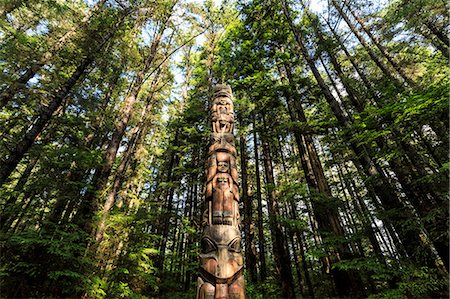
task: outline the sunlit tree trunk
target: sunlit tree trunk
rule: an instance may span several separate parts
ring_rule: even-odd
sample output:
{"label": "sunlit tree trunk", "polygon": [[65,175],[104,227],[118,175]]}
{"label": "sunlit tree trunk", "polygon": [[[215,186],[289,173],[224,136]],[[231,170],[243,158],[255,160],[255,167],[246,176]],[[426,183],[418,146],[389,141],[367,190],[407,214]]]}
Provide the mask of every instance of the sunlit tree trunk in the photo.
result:
{"label": "sunlit tree trunk", "polygon": [[[371,32],[366,26],[361,18],[355,13],[347,2],[343,0],[343,4],[347,6],[348,10],[357,22],[358,22],[362,29],[369,37],[375,45],[380,51],[386,59],[392,66],[394,69],[403,79],[406,82],[411,86],[414,87],[416,84],[412,79],[407,76],[403,69],[399,66],[397,62],[395,62],[393,57],[389,54],[387,50],[375,36]],[[334,0],[333,2],[335,7],[339,5]],[[341,14],[341,10],[342,11],[340,7],[336,9],[338,9]]]}
{"label": "sunlit tree trunk", "polygon": [[[410,256],[416,255],[417,248],[423,248],[428,253],[421,257],[423,259],[422,263],[434,267],[442,268],[436,260],[433,250],[430,246],[429,241],[423,241],[423,237],[427,238],[423,231],[415,227],[403,228],[404,224],[411,219],[416,219],[410,208],[406,206],[400,201],[392,187],[381,171],[379,166],[377,166],[369,155],[367,149],[351,140],[350,136],[345,136],[349,141],[350,146],[357,158],[356,165],[360,166],[367,176],[373,178],[371,182],[373,189],[376,193],[385,209],[389,211],[397,211],[397,216],[391,220],[395,227],[404,247]],[[286,3],[284,1],[284,12],[292,30],[303,57],[306,61],[320,87],[322,92],[330,106],[333,113],[343,129],[350,129],[350,121],[328,88],[308,52],[298,30],[297,30],[292,22]]]}
{"label": "sunlit tree trunk", "polygon": [[396,86],[400,88],[402,87],[402,85],[397,78],[395,78],[385,64],[382,62],[362,36],[354,25],[342,9],[338,3],[334,0],[332,0],[332,3],[339,13],[339,14],[345,21],[352,32],[357,38],[361,44],[375,63],[386,77],[391,79]]}

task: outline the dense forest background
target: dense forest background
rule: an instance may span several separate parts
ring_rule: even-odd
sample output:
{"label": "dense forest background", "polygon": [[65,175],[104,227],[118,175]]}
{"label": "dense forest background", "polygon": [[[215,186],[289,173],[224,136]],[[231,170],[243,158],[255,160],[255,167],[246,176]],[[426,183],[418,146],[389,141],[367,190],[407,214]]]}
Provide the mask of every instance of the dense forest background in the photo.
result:
{"label": "dense forest background", "polygon": [[326,1],[288,0],[207,1],[145,0],[6,0],[0,2],[0,184],[0,295],[9,298],[77,297],[90,298],[191,298],[195,297],[205,162],[209,134],[208,103],[214,83],[230,84],[235,97],[236,125],[235,132],[239,159],[242,225],[246,283],[248,298],[323,298],[327,297],[376,298],[448,298],[449,239],[448,234],[449,41],[448,2],[443,0],[330,0]]}

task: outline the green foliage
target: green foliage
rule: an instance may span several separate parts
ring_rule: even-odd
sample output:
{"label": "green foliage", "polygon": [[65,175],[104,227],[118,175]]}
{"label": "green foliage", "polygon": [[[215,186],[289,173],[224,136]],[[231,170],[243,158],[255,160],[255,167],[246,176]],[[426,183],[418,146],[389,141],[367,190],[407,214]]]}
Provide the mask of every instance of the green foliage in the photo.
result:
{"label": "green foliage", "polygon": [[[447,278],[434,265],[436,256],[426,249],[432,246],[445,260],[448,247],[448,161],[449,85],[448,46],[445,41],[448,24],[448,6],[444,1],[422,0],[397,0],[382,4],[371,1],[336,1],[361,17],[376,41],[363,34],[369,45],[363,46],[337,15],[331,1],[323,10],[307,9],[305,1],[225,1],[219,6],[213,1],[97,1],[10,0],[0,3],[0,168],[19,149],[27,131],[42,120],[53,99],[61,94],[61,101],[19,160],[0,188],[0,273],[2,297],[177,298],[195,297],[196,291],[204,174],[210,128],[208,117],[212,84],[223,83],[231,85],[234,94],[236,144],[240,160],[240,136],[246,139],[248,189],[253,222],[243,236],[252,235],[257,258],[255,269],[261,271],[260,251],[265,245],[267,278],[254,284],[247,281],[246,291],[249,298],[279,298],[282,293],[269,218],[278,220],[287,247],[298,297],[336,297],[334,275],[345,273],[358,278],[362,298],[413,298],[448,297]],[[346,119],[346,125],[330,104],[298,45],[294,32],[300,35],[307,51]],[[403,84],[399,73],[379,49],[381,45],[415,85]],[[262,216],[257,218],[256,162],[261,175]],[[268,196],[273,196],[279,208],[278,215],[268,214]],[[275,182],[269,184],[266,176],[267,161],[273,169]],[[407,252],[406,248],[419,230],[419,244]],[[135,88],[139,89],[132,107],[125,101]],[[368,52],[370,48],[387,68],[387,74]],[[158,44],[152,44],[162,24],[165,29]],[[379,197],[384,189],[392,190],[388,202]],[[287,23],[286,12],[291,13],[294,25]],[[261,160],[255,161],[255,145]],[[401,205],[388,206],[397,198]],[[72,76],[82,67],[82,76]],[[244,231],[246,215],[242,211]]]}
{"label": "green foliage", "polygon": [[[49,223],[46,228],[48,231],[52,230],[52,234],[44,233],[29,229],[11,236],[3,235],[1,243],[2,252],[1,261],[2,259],[1,276],[4,278],[3,291],[7,291],[8,296],[17,297],[21,297],[25,294],[31,294],[36,297],[44,295],[46,290],[54,290],[51,296],[65,296],[73,294],[77,294],[83,291],[84,272],[89,268],[92,262],[88,259],[83,257],[85,250],[83,243],[86,237],[85,233],[72,224],[65,227],[56,227]],[[27,286],[23,286],[23,282],[28,280],[35,281],[40,281],[40,286],[32,284]],[[22,286],[18,288],[15,286]]]}

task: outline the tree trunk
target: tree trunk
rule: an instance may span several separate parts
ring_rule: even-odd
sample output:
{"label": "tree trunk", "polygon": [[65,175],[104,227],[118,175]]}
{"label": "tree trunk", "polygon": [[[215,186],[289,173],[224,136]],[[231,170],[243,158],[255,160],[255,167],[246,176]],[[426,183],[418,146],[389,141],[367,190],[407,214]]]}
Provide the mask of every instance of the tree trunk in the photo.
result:
{"label": "tree trunk", "polygon": [[265,243],[263,223],[262,199],[260,174],[259,161],[258,142],[257,137],[255,115],[253,115],[253,130],[254,152],[255,159],[256,191],[257,200],[258,222],[258,238],[259,242],[258,246],[259,250],[260,274],[260,278],[261,282],[265,282],[267,275],[265,255]]}
{"label": "tree trunk", "polygon": [[49,105],[40,109],[39,113],[35,118],[32,125],[22,130],[22,139],[18,141],[9,154],[2,162],[0,169],[0,186],[4,183],[17,166],[20,161],[32,146],[36,138],[43,130],[56,110],[60,107],[63,101],[68,95],[74,86],[84,74],[88,68],[95,60],[97,55],[103,50],[105,45],[111,40],[116,31],[123,22],[126,15],[125,13],[114,25],[110,32],[107,32],[101,42],[95,46],[79,64],[68,80],[65,83],[56,93],[50,96]]}
{"label": "tree trunk", "polygon": [[[275,184],[270,147],[266,136],[262,141],[264,169],[267,189],[267,199],[269,215],[269,222],[273,245],[273,254],[275,262],[276,271],[280,280],[282,295],[285,298],[295,298],[295,291],[290,258],[286,242],[279,218],[279,209],[276,197]],[[267,133],[266,127],[264,124],[264,128]],[[264,122],[264,115],[263,118],[263,123]]]}
{"label": "tree trunk", "polygon": [[437,37],[439,41],[437,47],[448,60],[449,58],[449,53],[450,41],[447,34],[444,30],[439,30],[433,22],[431,21],[426,20],[425,23],[426,26],[430,31],[433,34]]}
{"label": "tree trunk", "polygon": [[[162,222],[161,231],[160,233],[162,237],[159,245],[159,249],[160,255],[155,264],[156,268],[161,272],[163,271],[165,256],[165,252],[170,225],[170,221],[172,217],[173,210],[174,187],[170,186],[166,196],[166,204],[162,212],[161,218]],[[171,182],[176,181],[176,177],[174,173],[174,169],[178,164],[180,160],[180,155],[173,149],[169,149],[168,157],[166,182],[170,183]],[[176,147],[179,142],[179,131],[177,128],[174,139],[172,144]]]}
{"label": "tree trunk", "polygon": [[[394,60],[392,56],[388,53],[386,49],[374,35],[370,31],[365,25],[361,18],[359,18],[346,1],[342,1],[347,7],[350,12],[355,19],[360,25],[363,30],[369,37],[375,45],[396,71],[403,79],[407,83],[412,87],[416,87],[416,83],[412,79],[407,76],[403,70]],[[343,12],[339,5],[336,2],[336,0],[332,0],[334,5],[342,15]]]}
{"label": "tree trunk", "polygon": [[[416,218],[411,212],[398,198],[390,183],[384,178],[379,166],[375,164],[364,147],[356,143],[347,132],[345,138],[349,141],[351,149],[356,153],[357,161],[355,165],[360,166],[364,171],[368,177],[371,177],[372,190],[376,193],[385,209],[388,211],[397,211],[397,217],[391,219],[404,246],[409,255],[418,257],[420,263],[434,267],[441,268],[441,266],[435,264],[434,254],[428,244],[424,244],[423,239],[423,232],[416,228],[417,226],[405,228],[403,223],[407,223]],[[333,96],[325,83],[307,50],[299,33],[292,22],[285,1],[284,3],[284,12],[293,32],[302,54],[311,70],[334,114],[343,129],[351,129],[350,125],[350,121]],[[417,248],[423,248],[428,254],[417,256]]]}
{"label": "tree trunk", "polygon": [[3,229],[7,229],[14,221],[16,213],[23,209],[18,206],[17,200],[21,190],[23,190],[30,176],[32,171],[36,165],[40,157],[39,155],[34,157],[28,162],[27,166],[20,177],[15,186],[13,192],[4,205],[1,212],[0,223],[0,231],[3,231]]}
{"label": "tree trunk", "polygon": [[353,24],[348,17],[343,11],[341,7],[337,4],[335,0],[331,0],[334,6],[337,10],[338,11],[340,16],[344,19],[350,29],[360,42],[366,50],[369,55],[375,63],[380,69],[386,77],[391,79],[394,84],[399,88],[402,88],[402,84],[394,77],[393,77],[391,73],[386,66],[377,56],[371,48],[370,46],[364,39]]}
{"label": "tree trunk", "polygon": [[14,171],[18,164],[31,147],[38,136],[43,130],[49,121],[54,112],[58,109],[73,87],[79,80],[86,71],[89,65],[94,61],[94,55],[89,55],[81,62],[64,85],[56,94],[52,96],[48,106],[42,108],[39,114],[35,119],[30,127],[23,129],[21,134],[23,138],[17,142],[0,167],[0,185],[4,184],[11,173]]}
{"label": "tree trunk", "polygon": [[[332,197],[326,178],[311,136],[310,134],[302,134],[298,130],[294,130],[294,135],[300,154],[302,163],[302,167],[306,176],[306,180],[311,192],[311,202],[315,218],[317,220],[319,231],[322,235],[327,235],[332,234],[337,237],[341,238],[345,238],[345,234],[340,221],[338,210],[334,206],[329,204],[323,199]],[[351,294],[360,294],[359,287],[358,278],[355,273],[346,273],[346,271],[340,271],[332,266],[332,263],[336,262],[342,259],[351,259],[352,257],[348,244],[342,243],[338,248],[338,254],[328,253],[330,256],[324,260],[327,269],[331,269],[335,285],[340,296]],[[287,100],[288,110],[292,121],[297,122],[307,123],[306,117],[298,99],[294,100],[290,92],[286,90],[285,95]],[[289,84],[295,91],[295,86],[289,66],[285,65],[285,69]]]}
{"label": "tree trunk", "polygon": [[[138,145],[142,143],[142,138],[144,138],[147,131],[146,127],[147,123],[146,121],[151,113],[148,113],[153,105],[153,98],[154,93],[152,92],[148,97],[146,105],[142,110],[140,120],[136,126],[132,131],[129,140],[127,148],[118,167],[112,184],[111,191],[109,192],[104,204],[101,214],[101,218],[96,230],[95,237],[96,242],[98,243],[102,241],[107,218],[111,209],[112,209],[117,193],[122,185],[126,171],[130,162],[136,151]],[[152,88],[158,83],[159,72],[152,82]]]}
{"label": "tree trunk", "polygon": [[[33,78],[40,69],[50,62],[53,56],[59,52],[67,42],[76,32],[76,27],[67,32],[61,37],[58,40],[51,50],[44,53],[37,63],[32,63],[28,69],[17,79],[12,82],[5,90],[1,92],[0,97],[0,109],[6,105],[13,97],[16,94],[25,87],[29,80]],[[106,0],[101,0],[95,4],[91,11],[81,22],[81,26],[85,26],[95,12],[96,12],[102,7]],[[23,0],[17,2],[21,2],[25,0]]]}
{"label": "tree trunk", "polygon": [[[359,67],[357,62],[356,62],[354,57],[350,54],[348,50],[343,43],[333,27],[328,21],[329,20],[325,20],[328,26],[328,27],[332,33],[335,41],[337,42],[339,46],[344,52],[347,58],[348,58],[359,77],[363,81],[365,88],[369,91],[371,95],[374,100],[379,100],[379,98],[377,92],[374,88],[372,83],[362,71]],[[337,55],[333,52],[331,52],[330,55]]]}
{"label": "tree trunk", "polygon": [[79,214],[79,222],[87,233],[93,233],[93,225],[92,220],[94,213],[98,210],[98,206],[100,201],[99,195],[102,193],[106,186],[121,142],[126,130],[133,111],[133,107],[138,98],[141,89],[145,81],[145,77],[155,57],[164,31],[167,23],[163,23],[156,34],[151,46],[149,54],[145,62],[143,69],[137,72],[136,77],[133,82],[130,92],[126,97],[122,106],[119,117],[115,125],[115,129],[109,142],[105,152],[104,163],[96,172],[94,178],[92,179],[93,187],[86,195],[82,203]]}
{"label": "tree trunk", "polygon": [[28,0],[11,0],[9,1],[5,1],[2,6],[3,6],[2,12],[0,13],[2,19],[6,19],[7,14],[11,13],[13,11],[18,8],[20,7],[18,6],[24,5],[22,4]]}
{"label": "tree trunk", "polygon": [[[240,138],[240,157],[242,200],[244,204],[244,213],[245,217],[244,220],[245,242],[245,254],[246,268],[249,274],[249,279],[253,284],[257,284],[257,278],[256,255],[254,251],[254,241],[253,218],[252,213],[253,215],[253,197],[248,194],[247,159],[247,154],[246,137],[245,133],[241,133]],[[241,117],[239,121],[241,128],[243,126]]]}
{"label": "tree trunk", "polygon": [[[306,259],[305,251],[303,247],[304,245],[304,239],[302,235],[302,233],[299,229],[295,229],[295,233],[297,238],[298,247],[299,247],[301,259],[301,265],[303,270],[305,281],[308,291],[307,295],[311,298],[315,298],[315,294],[313,285],[311,280],[310,273]],[[295,206],[293,200],[290,200],[289,202],[292,214],[292,219],[295,220],[299,220]]]}
{"label": "tree trunk", "polygon": [[[357,108],[357,111],[361,112],[363,105],[356,92],[353,87],[349,84],[340,64],[337,60],[335,54],[325,40],[324,35],[318,24],[315,22],[316,20],[310,12],[308,8],[304,5],[302,0],[302,5],[304,8],[307,15],[311,22],[314,31],[317,37],[318,37],[319,45],[321,44],[325,50],[331,62],[336,73],[343,85],[347,93],[351,103]],[[324,69],[328,72],[327,68]]]}

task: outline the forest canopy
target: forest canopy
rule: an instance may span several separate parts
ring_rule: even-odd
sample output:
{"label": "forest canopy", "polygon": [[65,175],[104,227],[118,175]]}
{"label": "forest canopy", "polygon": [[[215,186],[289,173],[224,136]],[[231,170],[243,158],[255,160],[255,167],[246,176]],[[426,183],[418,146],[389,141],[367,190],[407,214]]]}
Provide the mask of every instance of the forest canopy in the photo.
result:
{"label": "forest canopy", "polygon": [[449,2],[442,0],[247,0],[243,1],[121,0],[6,0],[0,2],[0,296],[6,298],[192,298],[196,296],[206,167],[210,129],[209,108],[215,84],[229,84],[234,94],[234,131],[238,160],[242,247],[247,298],[448,298],[449,256]]}

